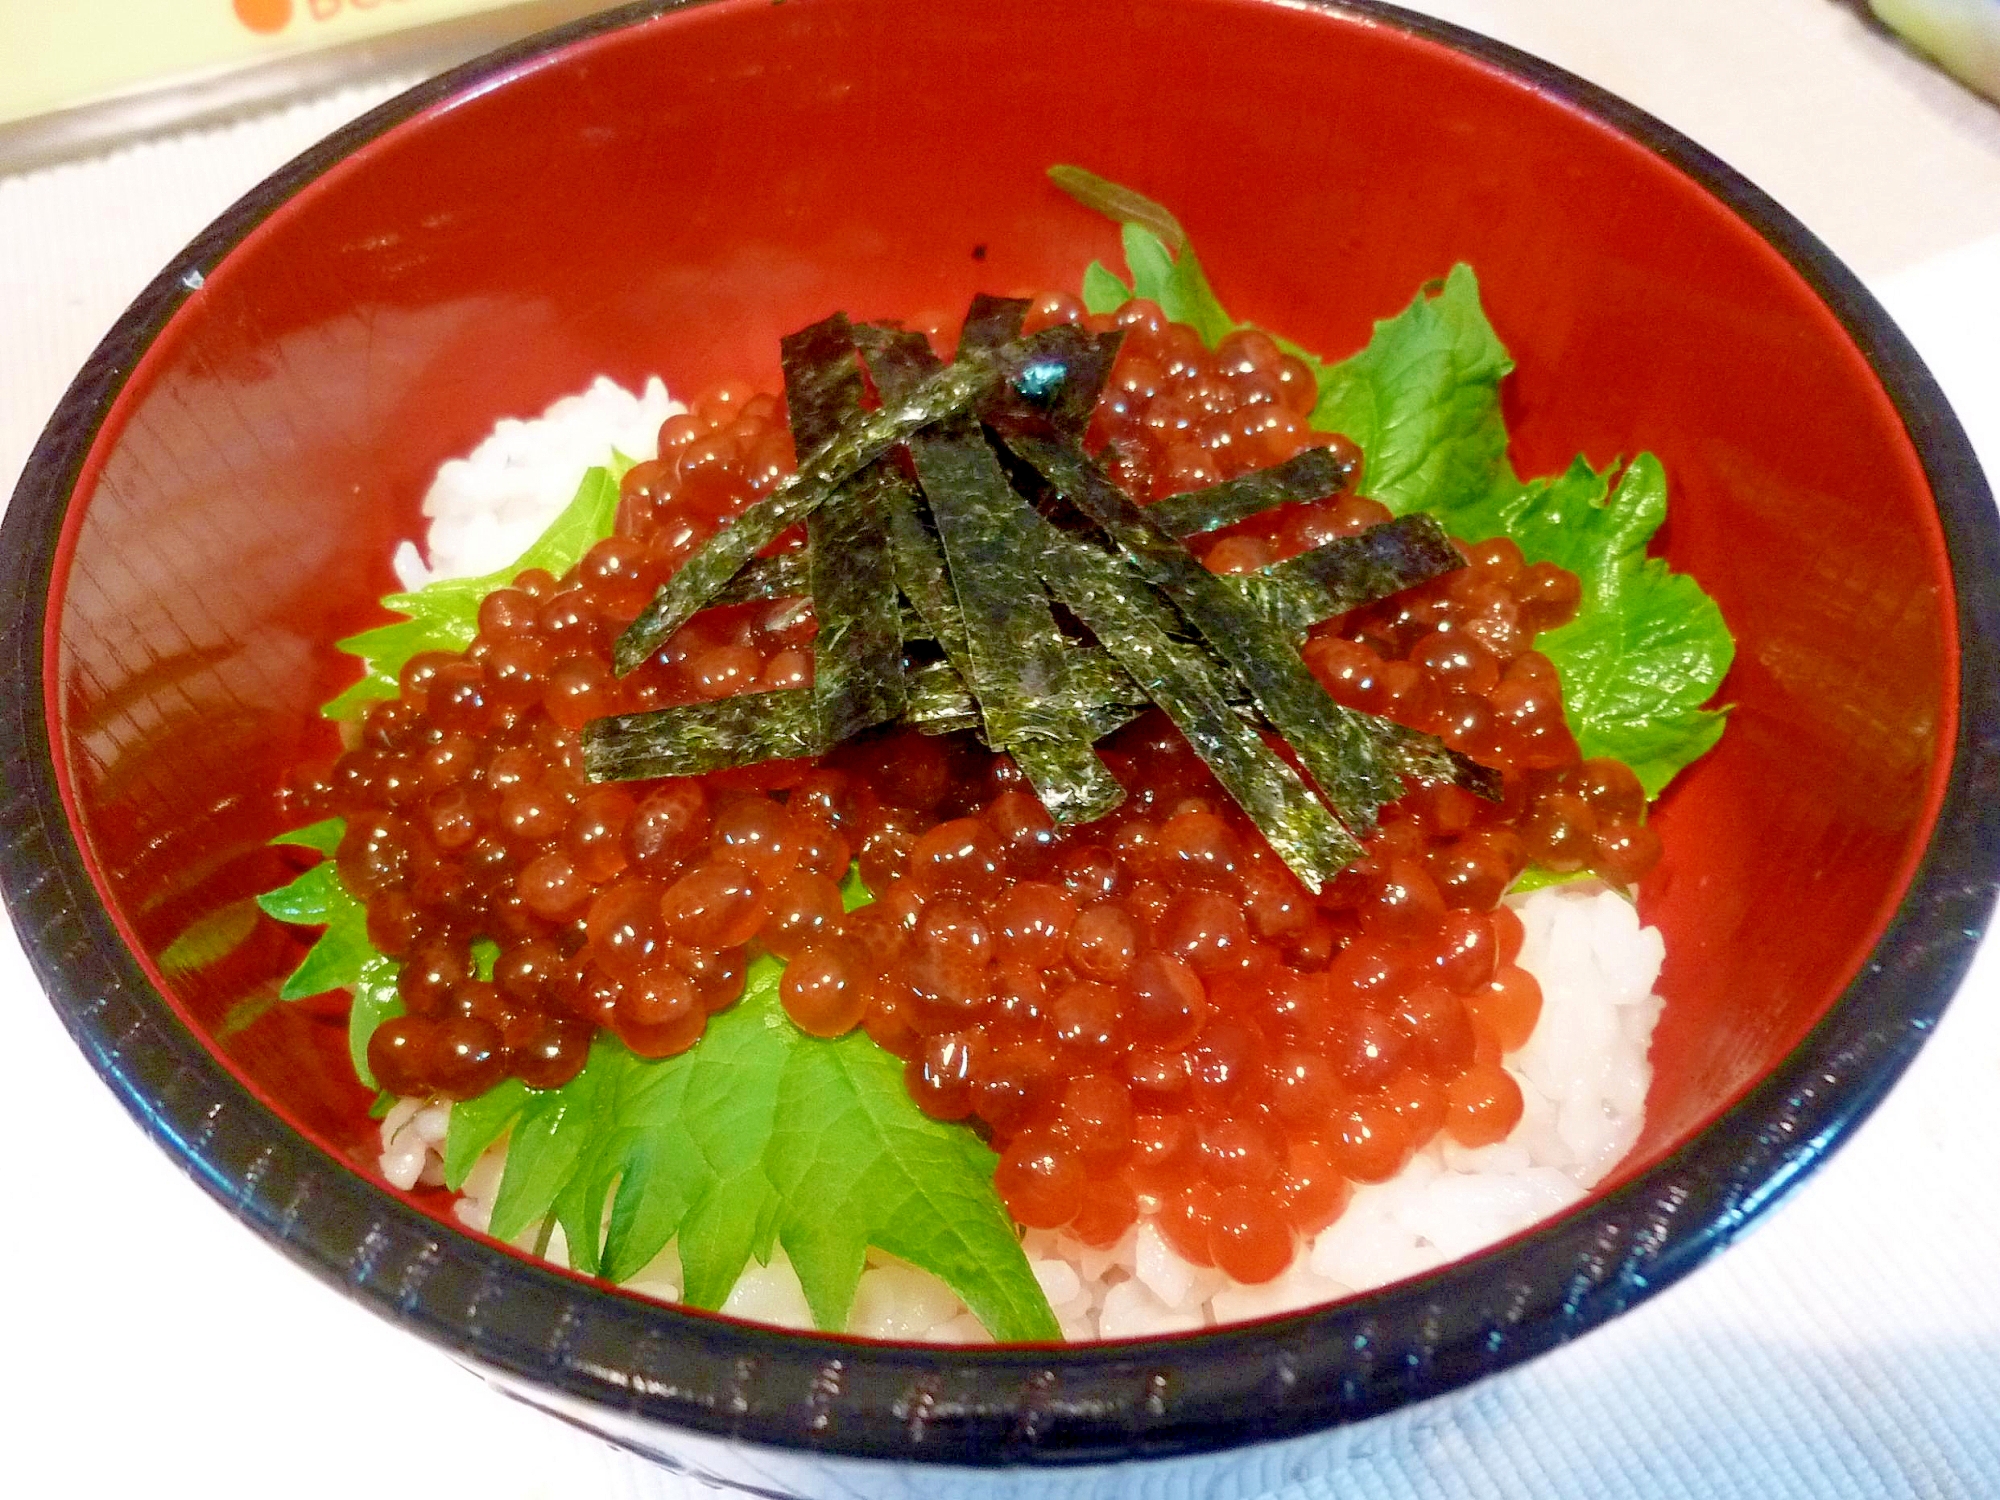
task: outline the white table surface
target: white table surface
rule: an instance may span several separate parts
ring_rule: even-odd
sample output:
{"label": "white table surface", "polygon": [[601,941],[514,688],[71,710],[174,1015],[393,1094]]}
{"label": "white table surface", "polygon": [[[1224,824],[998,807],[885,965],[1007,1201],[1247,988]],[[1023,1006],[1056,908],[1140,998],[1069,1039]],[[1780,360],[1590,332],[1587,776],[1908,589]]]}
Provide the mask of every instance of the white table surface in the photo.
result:
{"label": "white table surface", "polygon": [[[1357,1430],[1337,1473],[1270,1492],[1281,1497],[1639,1496],[1689,1500],[2000,1495],[2000,1135],[2000,959],[1989,944],[1935,1038],[1873,1121],[1747,1241],[1633,1313],[1526,1368]],[[141,1135],[90,1071],[39,994],[9,928],[0,927],[0,994],[12,1043],[0,1127],[14,1143],[0,1253],[0,1495],[479,1496],[484,1498],[692,1495],[691,1487],[498,1396],[435,1352],[313,1282],[236,1225]],[[2000,112],[1927,70],[1831,0],[1434,0],[1424,7],[1547,56],[1635,100],[1717,151],[1792,208],[1864,277],[1906,329],[1959,409],[1991,475],[2000,472]],[[0,483],[8,488],[70,375],[144,280],[210,218],[293,153],[407,80],[388,80],[218,128],[193,131],[0,181]]]}

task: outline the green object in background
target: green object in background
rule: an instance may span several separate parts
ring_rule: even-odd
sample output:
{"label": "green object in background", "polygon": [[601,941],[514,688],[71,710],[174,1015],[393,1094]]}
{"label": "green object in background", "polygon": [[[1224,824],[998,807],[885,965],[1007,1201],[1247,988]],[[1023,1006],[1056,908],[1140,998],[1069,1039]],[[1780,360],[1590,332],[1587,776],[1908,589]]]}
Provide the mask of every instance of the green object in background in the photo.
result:
{"label": "green object in background", "polygon": [[2000,0],[1869,0],[1870,8],[1879,19],[1967,85],[1996,100],[2000,100]]}

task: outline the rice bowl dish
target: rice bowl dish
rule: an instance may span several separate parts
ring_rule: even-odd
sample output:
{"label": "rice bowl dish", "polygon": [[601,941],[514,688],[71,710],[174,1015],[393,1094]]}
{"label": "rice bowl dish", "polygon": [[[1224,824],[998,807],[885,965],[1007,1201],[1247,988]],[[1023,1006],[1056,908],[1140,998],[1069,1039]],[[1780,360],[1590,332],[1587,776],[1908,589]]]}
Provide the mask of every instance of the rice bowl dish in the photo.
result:
{"label": "rice bowl dish", "polygon": [[[1058,1331],[1068,1341],[1173,1333],[1304,1309],[1420,1274],[1555,1216],[1595,1188],[1641,1136],[1663,943],[1604,877],[1636,881],[1657,857],[1638,778],[1617,761],[1586,761],[1553,714],[1554,668],[1527,646],[1588,604],[1578,579],[1502,540],[1447,549],[1372,497],[1393,494],[1394,450],[1356,454],[1319,404],[1366,375],[1374,350],[1323,368],[1214,313],[1204,333],[1120,286],[1092,313],[1068,296],[975,300],[950,367],[921,335],[836,318],[786,338],[786,392],[800,475],[772,436],[770,399],[727,386],[688,409],[651,376],[636,396],[605,377],[443,465],[424,500],[428,536],[396,548],[398,625],[343,643],[368,669],[326,712],[366,726],[333,770],[302,782],[300,806],[342,816],[286,838],[339,856],[264,903],[273,916],[312,921],[328,876],[366,903],[366,960],[350,979],[356,1071],[383,1083],[380,1172],[396,1188],[450,1189],[459,1223],[633,1290],[778,1325],[952,1344]],[[1047,586],[1082,618],[1046,638],[1059,672],[1093,671],[1087,717],[1117,778],[1022,731],[989,701],[1014,669],[981,643],[1021,627],[983,597],[973,540],[940,497],[871,544],[855,527],[873,488],[978,482],[991,453],[928,410],[834,497],[846,521],[748,529],[856,430],[887,422],[930,370],[930,387],[1019,345],[1029,363],[1009,388],[1038,401],[1065,357],[1087,373],[1081,396],[1053,398],[1123,490],[1283,627],[1332,698],[1446,734],[1400,773],[1428,785],[1413,817],[1368,844],[1313,842],[1322,804],[1239,725],[1204,719],[1200,688],[1272,677],[1201,603],[1232,585],[1160,583],[1210,640],[1150,647],[1093,595]],[[849,1282],[795,1269],[787,1251],[813,1233],[785,1206],[766,1235],[683,1264],[680,1239],[731,1189],[700,1177],[673,1189],[638,1146],[588,1169],[589,1143],[509,1169],[509,1144],[620,1106],[591,1083],[610,1033],[667,1075],[746,987],[776,986],[791,1023],[822,1039],[856,1030],[898,1059],[922,1116],[977,1125],[1029,1277],[1049,1320],[1013,1319],[947,1250],[904,1255],[878,1220]],[[678,583],[742,531],[757,542],[626,656]],[[464,588],[479,617],[466,662],[422,644],[426,620]],[[867,600],[834,579],[870,571],[902,616],[891,655],[867,644]],[[1376,332],[1386,348],[1473,295],[1458,274]],[[620,697],[574,600],[600,600],[635,688]],[[843,728],[761,749],[754,717],[802,708]],[[336,905],[288,995],[347,977],[317,962],[348,919]],[[1344,766],[1320,750],[1314,791],[1363,832],[1375,814],[1340,801]],[[616,533],[553,577],[587,501]],[[1310,722],[1268,684],[1235,713],[1265,726]],[[900,713],[904,737],[800,760]],[[633,1247],[634,1194],[682,1203]],[[1523,833],[1480,834],[1477,796],[1510,805]],[[1681,732],[1697,755],[1716,731],[1687,706]],[[1551,867],[1480,917],[1532,857]],[[1479,694],[1514,685],[1515,719],[1497,718]],[[1165,255],[1184,280],[1202,275],[1184,240]],[[899,1183],[927,1202],[947,1177]],[[502,883],[466,907],[465,879]]]}
{"label": "rice bowl dish", "polygon": [[[1074,144],[976,106],[1021,87],[1022,61],[924,8],[846,9],[806,1],[775,11],[719,5],[586,24],[394,104],[268,185],[165,272],[64,402],[9,518],[19,660],[46,646],[46,719],[24,707],[8,734],[32,821],[5,862],[9,899],[56,1004],[125,1103],[214,1193],[320,1277],[539,1403],[705,1473],[787,1491],[827,1492],[814,1467],[870,1463],[1090,1465],[1301,1436],[1462,1385],[1574,1336],[1661,1289],[1733,1236],[1867,1111],[1941,1006],[1985,909],[1973,854],[1990,661],[1976,577],[1991,504],[1921,366],[1851,277],[1753,188],[1633,109],[1506,50],[1391,12],[1189,0],[1149,15],[1115,58],[1051,46],[1033,76],[1108,94]],[[387,1186],[341,989],[271,1003],[305,942],[265,922],[215,970],[180,970],[191,939],[323,853],[263,842],[312,816],[271,795],[328,743],[313,711],[355,671],[328,643],[370,625],[430,475],[509,412],[525,418],[605,370],[633,391],[658,367],[685,398],[741,373],[774,393],[776,340],[843,304],[863,316],[960,306],[972,291],[1073,284],[1080,260],[1118,247],[1031,190],[1051,157],[1088,151],[1185,212],[1238,310],[1338,352],[1458,258],[1477,266],[1522,374],[1507,413],[1524,473],[1654,445],[1677,489],[1665,557],[1713,589],[1743,640],[1731,732],[1660,808],[1666,859],[1639,906],[1668,942],[1642,1138],[1586,1202],[1469,1259],[1298,1314],[1136,1342],[941,1347],[778,1331],[700,1311],[723,1303],[682,1254],[676,1307],[454,1232],[452,1188]],[[1255,68],[1281,93],[1356,66],[1370,87],[1330,97],[1339,131],[1242,142],[1242,166],[1287,192],[1253,203],[1241,171],[1217,173],[1216,100],[1160,96],[1149,73],[1194,46],[1223,73]],[[1004,179],[837,151],[858,106],[951,149],[979,141]],[[422,1115],[459,1190],[489,1187],[460,1152],[474,1100]],[[1014,1230],[1014,1254],[1049,1317],[1076,1292],[1033,1276],[1057,1231]],[[490,1194],[501,1240],[574,1241],[561,1216],[507,1227],[505,1181]],[[601,214],[639,179],[686,214]],[[733,1036],[745,1005],[793,1024],[761,988],[708,1023]],[[1361,1184],[1332,1227],[1364,1228],[1381,1183]],[[907,1326],[955,1316],[916,1278]],[[1149,143],[1142,162],[1090,122],[1115,117]],[[768,65],[753,79],[711,65],[744,44]],[[1314,281],[1299,256],[1332,248],[1340,276]],[[900,262],[861,252],[888,232],[912,252]],[[1751,892],[1811,887],[1812,900],[1774,907]],[[1055,39],[1109,18],[1041,17]],[[781,139],[811,156],[804,176],[772,154]],[[857,1294],[820,1331],[872,1316]],[[707,148],[698,154],[657,149],[694,127]],[[721,190],[749,179],[785,183],[774,197]],[[807,1298],[816,1274],[778,1240]],[[1269,535],[1232,549],[1254,570]],[[1368,662],[1328,643],[1322,667]],[[770,131],[708,130],[752,114]],[[1805,597],[1805,578],[1859,585]]]}

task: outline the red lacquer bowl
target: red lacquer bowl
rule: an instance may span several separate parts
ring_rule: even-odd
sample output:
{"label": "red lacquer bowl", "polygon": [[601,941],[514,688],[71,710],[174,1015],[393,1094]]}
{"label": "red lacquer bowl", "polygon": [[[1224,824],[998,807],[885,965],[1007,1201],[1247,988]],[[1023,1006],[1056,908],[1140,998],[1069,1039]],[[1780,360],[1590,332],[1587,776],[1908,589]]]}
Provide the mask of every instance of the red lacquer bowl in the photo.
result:
{"label": "red lacquer bowl", "polygon": [[[71,1029],[133,1112],[220,1198],[289,1254],[378,1310],[581,1419],[742,1479],[720,1437],[749,1440],[768,1486],[815,1488],[797,1453],[973,1465],[1151,1458],[1304,1434],[1444,1390],[1547,1348],[1659,1289],[1723,1244],[1867,1113],[1934,1023],[1986,920],[2000,848],[1996,766],[1996,520],[1972,455],[1930,378],[1855,279],[1785,213],[1690,143],[1590,86],[1492,43],[1384,7],[1234,1],[719,0],[692,8],[635,7],[546,36],[408,93],[313,150],[238,204],[159,276],[78,377],[32,458],[5,524],[4,883],[28,950]],[[269,924],[208,968],[170,972],[161,956],[177,933],[274,882],[275,790],[288,764],[331,743],[315,709],[352,670],[330,643],[371,621],[430,473],[505,416],[530,414],[604,370],[629,385],[658,370],[682,393],[731,376],[775,387],[777,336],[831,311],[916,318],[960,308],[971,293],[1071,285],[1117,235],[1045,183],[1053,161],[1082,162],[1175,208],[1232,311],[1336,356],[1458,259],[1477,267],[1494,322],[1520,364],[1508,394],[1516,466],[1530,473],[1652,448],[1675,485],[1665,556],[1712,591],[1739,639],[1730,733],[1661,804],[1665,859],[1641,903],[1670,944],[1646,1135],[1614,1186],[1559,1221],[1455,1267],[1324,1310],[1215,1334],[1074,1350],[929,1350],[781,1333],[649,1304],[534,1265],[380,1183],[337,1008],[238,1008],[296,957],[296,939]]]}

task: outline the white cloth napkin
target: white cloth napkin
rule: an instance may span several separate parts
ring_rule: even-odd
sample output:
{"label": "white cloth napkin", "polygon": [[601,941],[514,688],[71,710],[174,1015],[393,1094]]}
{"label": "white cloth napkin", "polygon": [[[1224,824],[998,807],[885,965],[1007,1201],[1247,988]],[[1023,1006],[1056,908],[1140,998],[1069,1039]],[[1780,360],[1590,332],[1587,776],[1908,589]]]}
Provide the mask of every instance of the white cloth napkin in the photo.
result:
{"label": "white cloth napkin", "polygon": [[[1207,1494],[1292,1500],[1512,1496],[1720,1500],[2000,1494],[2000,1198],[2000,1132],[2000,960],[1990,944],[1931,1044],[1866,1129],[1745,1242],[1643,1307],[1526,1368],[1345,1434],[1332,1473],[1295,1477],[1272,1458]],[[407,1494],[506,1500],[706,1494],[492,1393],[436,1352],[326,1291],[236,1226],[141,1136],[94,1077],[41,998],[10,931],[0,927],[0,997],[14,1021],[0,1125],[12,1143],[0,1271],[9,1332],[0,1494],[242,1497]],[[2000,473],[2000,192],[2000,120],[1820,0],[1618,0],[1440,0],[1429,8],[1536,48],[1645,103],[1759,177],[1856,264],[1917,344],[1966,421],[1990,473]],[[257,178],[406,79],[0,181],[0,483],[11,483],[69,375],[151,271]],[[1867,151],[1832,149],[1824,122],[1860,111],[1877,133]],[[1709,55],[1690,17],[1716,24]],[[1922,156],[1899,170],[1899,140]],[[1828,79],[1861,81],[1827,98]]]}

